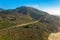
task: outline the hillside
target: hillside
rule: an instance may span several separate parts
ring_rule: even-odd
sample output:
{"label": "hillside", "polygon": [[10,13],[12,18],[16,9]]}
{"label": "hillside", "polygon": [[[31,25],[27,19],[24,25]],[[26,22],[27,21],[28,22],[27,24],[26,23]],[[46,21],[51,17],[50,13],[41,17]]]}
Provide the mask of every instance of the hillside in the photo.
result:
{"label": "hillside", "polygon": [[48,37],[50,33],[52,33],[57,32],[59,27],[60,27],[60,18],[57,16],[51,15],[46,12],[44,12],[40,10],[38,10],[34,8],[22,6],[23,7],[17,7],[16,9],[12,9],[4,10],[5,9],[2,10],[1,8],[0,13],[0,40],[48,40]]}
{"label": "hillside", "polygon": [[[57,29],[55,27],[45,23],[38,22],[36,23],[24,26],[20,27],[22,26],[18,27],[14,27],[5,29],[7,28],[3,29],[1,29],[0,32],[0,40],[48,40],[48,36],[51,32],[55,32],[53,31]],[[53,30],[53,28],[54,28],[54,29]]]}

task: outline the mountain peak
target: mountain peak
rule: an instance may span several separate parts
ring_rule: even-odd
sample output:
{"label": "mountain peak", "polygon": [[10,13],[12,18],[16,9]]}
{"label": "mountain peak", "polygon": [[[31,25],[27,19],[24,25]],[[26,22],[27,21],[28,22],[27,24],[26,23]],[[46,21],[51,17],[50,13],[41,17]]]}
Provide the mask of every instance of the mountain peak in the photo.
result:
{"label": "mountain peak", "polygon": [[27,8],[29,7],[26,6],[20,6],[22,7],[17,7],[16,9]]}

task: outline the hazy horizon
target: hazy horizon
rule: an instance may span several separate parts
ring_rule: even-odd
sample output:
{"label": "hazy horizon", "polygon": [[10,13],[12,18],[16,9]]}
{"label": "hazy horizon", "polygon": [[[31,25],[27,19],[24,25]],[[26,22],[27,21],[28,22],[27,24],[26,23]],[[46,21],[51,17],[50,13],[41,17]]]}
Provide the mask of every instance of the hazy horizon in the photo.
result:
{"label": "hazy horizon", "polygon": [[0,8],[7,9],[13,9],[17,7],[24,6],[34,7],[35,8],[49,13],[53,15],[60,15],[60,0],[36,0],[38,1],[34,0],[26,0],[28,1],[24,0],[1,0],[0,3]]}

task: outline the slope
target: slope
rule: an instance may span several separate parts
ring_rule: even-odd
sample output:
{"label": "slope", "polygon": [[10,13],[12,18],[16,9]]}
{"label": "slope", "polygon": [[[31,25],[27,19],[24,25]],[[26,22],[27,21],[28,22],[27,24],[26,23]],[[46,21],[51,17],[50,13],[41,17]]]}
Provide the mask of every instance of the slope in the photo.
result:
{"label": "slope", "polygon": [[[20,27],[11,27],[11,28],[7,28],[7,29],[0,29],[0,40],[48,40],[48,37],[51,32],[54,32],[54,30],[56,31],[56,28],[54,26],[51,26],[50,24],[39,22],[33,24],[29,24],[29,25],[23,26],[22,27],[20,26]],[[53,29],[54,28],[54,29]]]}
{"label": "slope", "polygon": [[56,16],[48,14],[47,12],[44,12],[40,10],[38,10],[34,8],[22,6],[23,7],[17,7],[16,9],[12,9],[4,10],[0,11],[0,40],[48,40],[48,38],[49,34],[53,32],[53,33],[58,31],[58,29],[60,26],[60,21],[59,23],[60,19],[60,18]]}

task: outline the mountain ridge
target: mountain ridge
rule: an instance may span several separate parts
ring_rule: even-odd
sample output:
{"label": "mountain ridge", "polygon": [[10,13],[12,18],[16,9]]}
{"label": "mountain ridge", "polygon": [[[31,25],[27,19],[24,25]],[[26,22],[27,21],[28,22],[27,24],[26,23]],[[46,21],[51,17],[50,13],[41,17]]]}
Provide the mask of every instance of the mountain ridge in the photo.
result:
{"label": "mountain ridge", "polygon": [[[60,18],[56,16],[48,14],[48,13],[31,7],[26,7],[26,6],[19,7],[15,9],[4,10],[0,12],[0,40],[48,40],[48,37],[50,34],[58,31],[58,29],[60,27],[60,22],[59,21],[60,21]],[[20,25],[22,25],[21,27]],[[18,25],[16,26],[16,25]],[[13,26],[14,26],[14,27]],[[18,27],[17,26],[18,26]]]}

